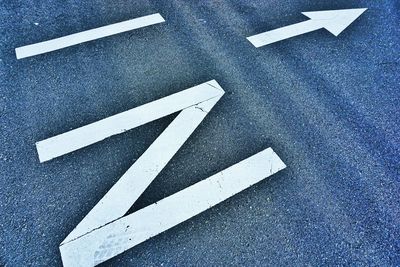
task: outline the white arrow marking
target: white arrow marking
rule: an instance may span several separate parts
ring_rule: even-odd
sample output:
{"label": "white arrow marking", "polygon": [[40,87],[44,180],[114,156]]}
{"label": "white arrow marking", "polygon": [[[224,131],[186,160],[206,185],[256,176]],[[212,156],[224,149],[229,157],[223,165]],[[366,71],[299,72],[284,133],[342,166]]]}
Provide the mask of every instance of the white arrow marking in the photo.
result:
{"label": "white arrow marking", "polygon": [[64,266],[94,266],[202,212],[286,167],[277,155],[269,148],[231,167],[162,200],[127,216],[123,217],[133,204],[156,177],[180,148],[223,95],[224,91],[215,80],[211,81],[136,108],[43,141],[37,144],[39,156],[42,160],[47,160],[64,154],[97,142],[105,138],[181,110],[179,114],[154,142],[83,219],[61,244],[60,249]]}
{"label": "white arrow marking", "polygon": [[133,19],[85,31],[50,40],[17,48],[15,50],[17,59],[24,58],[41,54],[56,50],[75,45],[81,43],[97,39],[132,30],[155,24],[164,22],[165,21],[161,15],[157,13],[158,14],[154,14]]}
{"label": "white arrow marking", "polygon": [[310,20],[281,28],[255,35],[247,38],[255,47],[261,47],[270,44],[296,36],[324,28],[336,36],[337,36],[344,30],[363,13],[368,9],[363,8],[361,9],[354,9],[336,10],[326,11],[304,12],[302,14],[310,18]]}

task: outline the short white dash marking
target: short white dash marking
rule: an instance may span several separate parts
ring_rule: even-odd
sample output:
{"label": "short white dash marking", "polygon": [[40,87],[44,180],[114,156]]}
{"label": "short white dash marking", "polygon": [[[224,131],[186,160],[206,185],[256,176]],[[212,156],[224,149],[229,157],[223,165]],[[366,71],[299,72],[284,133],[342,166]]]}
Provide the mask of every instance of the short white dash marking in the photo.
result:
{"label": "short white dash marking", "polygon": [[162,16],[158,13],[150,15],[141,17],[117,23],[93,29],[77,33],[54,39],[38,43],[20,47],[15,49],[17,59],[20,59],[37,55],[53,51],[78,44],[105,37],[124,32],[136,29],[155,24],[164,22],[165,21]]}

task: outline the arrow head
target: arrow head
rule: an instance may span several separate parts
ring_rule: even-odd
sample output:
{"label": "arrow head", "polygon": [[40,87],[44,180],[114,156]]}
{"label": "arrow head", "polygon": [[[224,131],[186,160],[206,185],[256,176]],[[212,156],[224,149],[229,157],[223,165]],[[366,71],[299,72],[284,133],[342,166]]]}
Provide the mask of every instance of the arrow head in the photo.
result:
{"label": "arrow head", "polygon": [[317,22],[320,22],[322,27],[323,27],[330,32],[336,36],[337,36],[343,31],[354,21],[363,13],[368,9],[366,8],[361,8],[359,9],[352,9],[336,10],[324,11],[306,12],[302,12],[302,14]]}

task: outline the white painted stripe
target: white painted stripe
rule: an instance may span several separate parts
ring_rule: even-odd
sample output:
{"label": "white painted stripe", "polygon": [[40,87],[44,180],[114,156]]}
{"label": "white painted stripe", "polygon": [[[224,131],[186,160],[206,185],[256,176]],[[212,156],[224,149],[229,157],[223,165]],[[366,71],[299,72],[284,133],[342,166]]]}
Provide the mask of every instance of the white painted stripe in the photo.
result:
{"label": "white painted stripe", "polygon": [[105,26],[81,32],[50,40],[17,48],[15,50],[17,59],[24,58],[41,54],[56,50],[75,45],[81,43],[105,37],[124,32],[163,22],[165,21],[162,16],[158,13],[150,15],[141,17]]}
{"label": "white painted stripe", "polygon": [[102,140],[113,135],[118,134],[163,117],[212,98],[222,96],[224,92],[215,80],[210,81],[163,98],[132,109],[93,123],[50,138],[36,143],[37,150],[39,155],[40,162],[47,161],[59,156],[66,154]]}
{"label": "white painted stripe", "polygon": [[84,235],[74,240],[61,245],[60,249],[64,266],[94,266],[123,252],[136,245],[173,227],[210,208],[286,167],[272,149],[269,148],[202,181],[132,214],[119,219]]}

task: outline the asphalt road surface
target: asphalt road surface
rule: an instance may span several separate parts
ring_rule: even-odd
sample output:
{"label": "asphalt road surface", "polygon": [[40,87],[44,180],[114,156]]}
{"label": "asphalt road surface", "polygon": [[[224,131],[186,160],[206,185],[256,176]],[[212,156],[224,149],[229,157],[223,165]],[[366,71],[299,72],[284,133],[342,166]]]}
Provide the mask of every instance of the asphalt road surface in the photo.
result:
{"label": "asphalt road surface", "polygon": [[[400,29],[399,24],[400,2],[395,0],[369,1],[311,1],[307,0],[267,1],[26,1],[3,0],[0,9],[0,266],[62,266],[58,247],[61,242],[176,116],[169,116],[45,163],[40,164],[35,146],[36,142],[132,108],[213,79],[217,80],[226,93],[172,160],[130,210],[135,211],[187,187],[268,147],[272,147],[288,167],[284,170],[207,211],[145,242],[106,262],[101,266],[218,266],[222,265],[267,266],[307,265],[400,266],[400,74]],[[307,20],[300,12],[347,8],[369,8],[337,38],[324,29],[256,49],[245,37]],[[14,48],[146,15],[159,12],[167,22],[17,61]]]}

